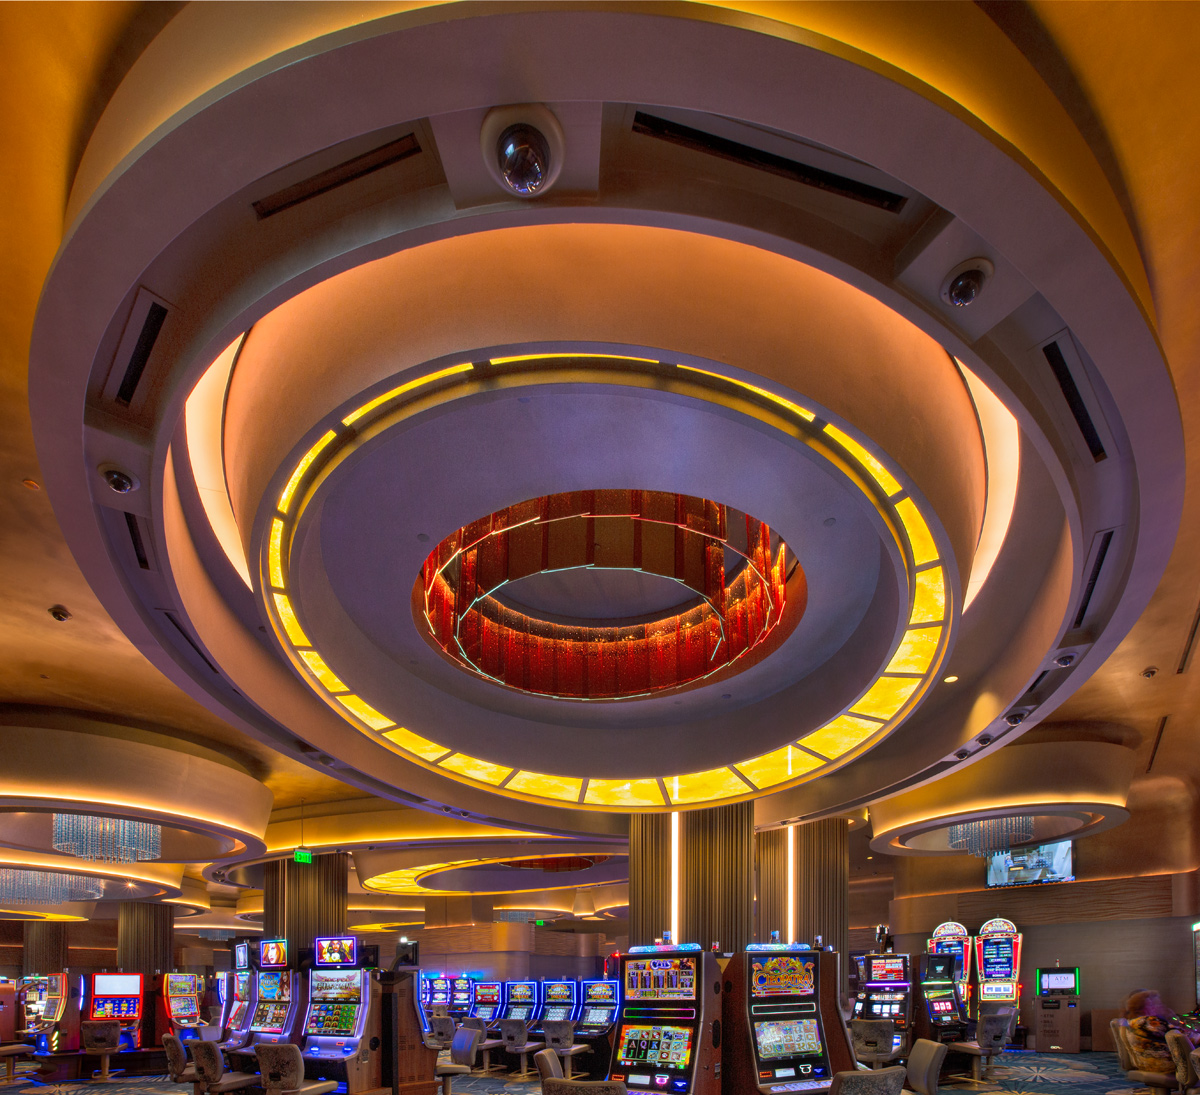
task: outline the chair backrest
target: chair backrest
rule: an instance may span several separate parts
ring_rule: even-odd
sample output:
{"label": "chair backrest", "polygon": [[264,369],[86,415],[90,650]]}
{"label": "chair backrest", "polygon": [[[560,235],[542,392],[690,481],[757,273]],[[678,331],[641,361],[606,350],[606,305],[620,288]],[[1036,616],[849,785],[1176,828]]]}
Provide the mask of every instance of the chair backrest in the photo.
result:
{"label": "chair backrest", "polygon": [[483,1020],[477,1017],[466,1017],[461,1022],[460,1026],[478,1030],[486,1033],[486,1026]]}
{"label": "chair backrest", "polygon": [[254,1046],[261,1078],[260,1083],[265,1092],[274,1091],[294,1090],[304,1084],[304,1060],[299,1046],[291,1043],[261,1043]]}
{"label": "chair backrest", "polygon": [[909,1054],[907,1065],[907,1085],[908,1089],[921,1095],[937,1095],[939,1075],[948,1051],[947,1045],[927,1039],[917,1039],[913,1044]]}
{"label": "chair backrest", "polygon": [[1006,1037],[1010,1039],[1014,1036],[1017,1019],[1017,1009],[1010,1004],[993,1001],[981,1001],[978,1013],[980,1018],[991,1015],[1005,1015],[1008,1019],[1008,1028]]}
{"label": "chair backrest", "polygon": [[499,1026],[501,1036],[509,1049],[521,1049],[528,1040],[527,1034],[528,1030],[526,1021],[518,1019],[505,1019],[500,1021]]}
{"label": "chair backrest", "polygon": [[982,1050],[987,1054],[1000,1053],[1004,1048],[1007,1042],[1009,1025],[1011,1016],[1005,1013],[990,1014],[981,1016],[978,1022],[976,1041]]}
{"label": "chair backrest", "polygon": [[1133,1067],[1130,1051],[1125,1036],[1127,1021],[1115,1018],[1110,1021],[1110,1030],[1113,1042],[1117,1052],[1120,1069],[1125,1072],[1131,1071]]}
{"label": "chair backrest", "polygon": [[454,1034],[451,1044],[451,1059],[454,1064],[473,1066],[479,1044],[483,1037],[483,1032],[475,1028],[467,1027],[462,1027]]}
{"label": "chair backrest", "polygon": [[1178,1030],[1169,1030],[1166,1034],[1166,1043],[1170,1051],[1175,1067],[1176,1077],[1181,1087],[1185,1090],[1195,1085],[1199,1080],[1190,1056],[1192,1048],[1190,1041]]}
{"label": "chair backrest", "polygon": [[875,1070],[838,1072],[834,1074],[829,1091],[829,1095],[900,1095],[907,1075],[906,1069],[899,1065],[887,1068]]}
{"label": "chair backrest", "polygon": [[534,1054],[534,1062],[540,1077],[543,1082],[548,1079],[563,1077],[563,1070],[558,1056],[552,1049],[543,1049]]}
{"label": "chair backrest", "polygon": [[81,1022],[80,1030],[82,1048],[88,1052],[95,1052],[105,1050],[117,1050],[120,1044],[121,1023],[115,1019],[85,1020]]}
{"label": "chair backrest", "polygon": [[856,1057],[867,1055],[887,1055],[892,1052],[894,1044],[894,1022],[890,1019],[875,1020],[855,1019],[850,1024],[851,1040]]}
{"label": "chair backrest", "polygon": [[210,1086],[220,1081],[225,1071],[225,1061],[222,1053],[216,1042],[193,1040],[192,1051],[192,1057],[196,1072],[199,1077],[205,1084]]}
{"label": "chair backrest", "polygon": [[569,1020],[561,1021],[548,1020],[543,1023],[543,1029],[547,1046],[555,1048],[571,1048],[574,1044],[574,1034],[575,1024]]}
{"label": "chair backrest", "polygon": [[1191,1050],[1188,1056],[1193,1070],[1196,1074],[1198,1078],[1198,1082],[1200,1082],[1200,1050]]}
{"label": "chair backrest", "polygon": [[542,1095],[628,1095],[625,1083],[613,1081],[592,1081],[568,1080],[561,1078],[548,1078],[542,1081]]}
{"label": "chair backrest", "polygon": [[453,1019],[447,1016],[435,1016],[430,1019],[430,1028],[435,1038],[446,1046],[450,1045],[456,1033],[456,1027]]}
{"label": "chair backrest", "polygon": [[173,1081],[180,1082],[180,1078],[187,1066],[187,1055],[181,1040],[173,1034],[163,1034],[162,1041],[167,1062],[168,1073]]}

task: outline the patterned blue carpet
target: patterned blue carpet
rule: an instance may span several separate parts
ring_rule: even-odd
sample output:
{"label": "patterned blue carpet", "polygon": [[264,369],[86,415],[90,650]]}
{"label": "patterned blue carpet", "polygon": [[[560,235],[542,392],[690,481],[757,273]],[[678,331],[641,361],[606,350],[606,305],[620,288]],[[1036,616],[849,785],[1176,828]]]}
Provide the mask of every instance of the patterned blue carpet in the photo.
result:
{"label": "patterned blue carpet", "polygon": [[[1115,1053],[1099,1052],[1063,1055],[1028,1053],[1011,1053],[998,1058],[991,1080],[983,1086],[960,1084],[947,1077],[943,1078],[942,1090],[985,1093],[996,1092],[1005,1095],[1131,1095],[1140,1089],[1128,1082],[1120,1071]],[[162,1076],[119,1078],[108,1084],[81,1081],[54,1084],[16,1083],[12,1089],[22,1095],[191,1095],[190,1088],[174,1084]],[[457,1095],[540,1095],[540,1085],[536,1080],[529,1082],[506,1081],[505,1074],[454,1077],[453,1092]],[[950,1069],[969,1071],[969,1061],[965,1058],[950,1058]]]}

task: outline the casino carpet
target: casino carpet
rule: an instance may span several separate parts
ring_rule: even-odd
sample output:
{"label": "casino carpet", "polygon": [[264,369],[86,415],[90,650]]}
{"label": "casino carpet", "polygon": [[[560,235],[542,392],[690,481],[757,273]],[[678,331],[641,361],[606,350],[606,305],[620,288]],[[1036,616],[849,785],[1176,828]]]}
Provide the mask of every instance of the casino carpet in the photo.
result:
{"label": "casino carpet", "polygon": [[[944,1077],[941,1091],[996,1093],[1003,1095],[1130,1095],[1142,1089],[1129,1083],[1119,1069],[1116,1054],[1104,1052],[1058,1055],[1025,1052],[1004,1055],[997,1059],[993,1080],[984,1086],[961,1084]],[[165,1077],[149,1076],[100,1084],[84,1081],[50,1084],[14,1084],[13,1088],[22,1095],[190,1095],[190,1086],[175,1085]],[[503,1074],[486,1076],[455,1076],[452,1087],[454,1095],[540,1095],[540,1085],[536,1080],[529,1082],[506,1082]],[[969,1059],[959,1058],[965,1069],[969,1069]]]}

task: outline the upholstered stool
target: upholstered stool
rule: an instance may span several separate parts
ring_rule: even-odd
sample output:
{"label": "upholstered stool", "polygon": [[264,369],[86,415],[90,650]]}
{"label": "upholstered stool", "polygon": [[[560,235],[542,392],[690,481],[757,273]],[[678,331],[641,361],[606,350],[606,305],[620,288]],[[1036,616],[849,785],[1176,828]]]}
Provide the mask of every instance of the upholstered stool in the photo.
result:
{"label": "upholstered stool", "polygon": [[5,1077],[0,1083],[6,1084],[16,1082],[16,1064],[18,1057],[28,1056],[32,1054],[33,1047],[25,1044],[15,1044],[13,1045],[0,1046],[0,1057],[4,1058],[6,1069]]}
{"label": "upholstered stool", "polygon": [[323,1095],[336,1089],[338,1082],[331,1080],[306,1081],[304,1073],[304,1059],[299,1047],[293,1043],[256,1044],[255,1051],[259,1066],[261,1085],[266,1095]]}
{"label": "upholstered stool", "polygon": [[[82,1053],[101,1057],[101,1069],[93,1071],[92,1078],[101,1082],[110,1082],[115,1074],[110,1067],[110,1057],[119,1051],[120,1044],[121,1024],[117,1019],[109,1020],[86,1020],[80,1023]],[[117,1070],[118,1074],[124,1070]]]}
{"label": "upholstered stool", "polygon": [[191,1046],[193,1061],[196,1072],[203,1086],[203,1091],[211,1095],[240,1090],[259,1084],[259,1076],[253,1073],[227,1071],[224,1055],[216,1042],[193,1040]]}

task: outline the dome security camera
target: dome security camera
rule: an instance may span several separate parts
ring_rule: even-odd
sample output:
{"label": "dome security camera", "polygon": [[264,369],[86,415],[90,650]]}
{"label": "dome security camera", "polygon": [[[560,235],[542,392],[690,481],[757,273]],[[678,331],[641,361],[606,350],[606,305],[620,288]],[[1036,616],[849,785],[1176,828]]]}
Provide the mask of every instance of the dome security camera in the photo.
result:
{"label": "dome security camera", "polygon": [[493,108],[485,117],[481,130],[481,152],[489,174],[509,195],[528,200],[541,196],[550,190],[559,176],[564,161],[565,140],[562,128],[554,114],[542,104],[523,104]]}
{"label": "dome security camera", "polygon": [[126,494],[138,489],[140,482],[136,476],[114,465],[106,464],[100,466],[98,470],[108,487],[117,494]]}
{"label": "dome security camera", "polygon": [[979,296],[994,273],[994,265],[989,259],[978,257],[962,262],[952,269],[943,280],[940,295],[943,301],[957,308],[971,305]]}

